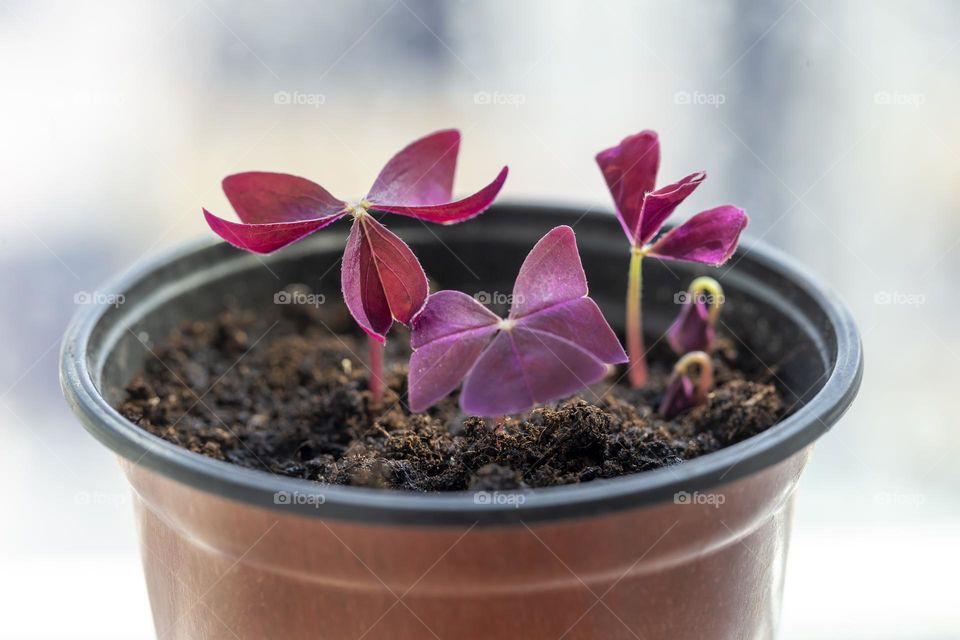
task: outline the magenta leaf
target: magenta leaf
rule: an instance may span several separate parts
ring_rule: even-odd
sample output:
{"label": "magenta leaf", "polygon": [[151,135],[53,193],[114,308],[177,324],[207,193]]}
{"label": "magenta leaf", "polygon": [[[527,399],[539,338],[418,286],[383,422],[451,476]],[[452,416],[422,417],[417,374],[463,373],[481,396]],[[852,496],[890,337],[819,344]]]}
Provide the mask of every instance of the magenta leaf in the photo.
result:
{"label": "magenta leaf", "polygon": [[203,210],[210,228],[233,246],[257,253],[269,253],[299,240],[352,213],[357,219],[350,233],[344,255],[341,279],[347,306],[359,325],[381,342],[394,320],[407,323],[423,308],[428,290],[422,268],[408,247],[367,213],[372,210],[411,216],[426,221],[451,224],[479,215],[490,206],[504,184],[508,171],[506,166],[492,183],[471,196],[452,202],[452,188],[460,140],[459,131],[446,130],[431,134],[412,143],[395,155],[378,175],[367,197],[358,203],[349,205],[333,196],[322,187],[306,179],[279,173],[251,172],[229,176],[223,182],[223,187],[241,222],[230,222]]}
{"label": "magenta leaf", "polygon": [[461,222],[477,216],[487,210],[493,203],[506,180],[508,173],[508,168],[504,167],[492,183],[472,195],[457,201],[444,204],[432,205],[404,206],[379,204],[374,202],[370,205],[372,209],[411,217],[430,222],[445,224],[452,224]]}
{"label": "magenta leaf", "polygon": [[704,351],[708,353],[712,351],[715,337],[715,330],[713,324],[710,320],[710,312],[702,296],[698,295],[691,300],[684,303],[678,316],[668,330],[666,335],[668,343],[679,356],[692,351]]}
{"label": "magenta leaf", "polygon": [[426,306],[413,322],[411,345],[414,350],[410,362],[409,404],[412,411],[422,412],[454,390],[466,375],[497,330],[500,319],[472,297],[457,291],[441,291],[430,296]]}
{"label": "magenta leaf", "polygon": [[691,408],[697,404],[695,397],[695,388],[693,383],[687,376],[674,374],[670,379],[662,396],[657,412],[663,417],[669,419]]}
{"label": "magenta leaf", "polygon": [[228,221],[218,217],[204,209],[204,216],[211,229],[223,239],[234,246],[251,252],[263,254],[270,253],[295,242],[342,218],[346,212],[314,220],[257,224],[245,224]]}
{"label": "magenta leaf", "polygon": [[440,292],[430,297],[423,312],[413,321],[411,343],[415,351],[411,359],[409,383],[412,411],[421,411],[452,391],[463,380],[460,402],[463,411],[488,417],[520,412],[535,404],[565,397],[601,379],[608,371],[607,365],[626,361],[626,355],[595,303],[587,297],[588,291],[573,232],[568,226],[554,228],[540,240],[522,264],[513,292],[514,301],[508,320],[500,320],[472,298],[456,292]]}
{"label": "magenta leaf", "polygon": [[586,296],[588,292],[586,278],[580,259],[573,230],[567,226],[559,226],[549,232],[537,242],[522,264],[514,285],[509,318],[516,319],[554,305]]}
{"label": "magenta leaf", "polygon": [[406,244],[367,213],[355,218],[345,249],[341,271],[341,281],[344,299],[351,313],[360,326],[370,335],[382,342],[394,319],[407,325],[424,306],[428,291],[427,279],[418,260]]}
{"label": "magenta leaf", "polygon": [[706,172],[697,172],[686,177],[674,184],[656,190],[647,194],[643,206],[640,234],[637,243],[641,245],[648,243],[661,228],[666,220],[674,211],[706,178]]}
{"label": "magenta leaf", "polygon": [[618,217],[625,232],[633,244],[637,243],[641,228],[643,203],[647,193],[654,190],[660,159],[659,139],[655,131],[646,130],[626,138],[618,145],[598,153],[596,159],[615,202]]}
{"label": "magenta leaf", "polygon": [[461,136],[458,130],[442,130],[428,135],[413,142],[392,157],[380,172],[367,196],[369,202],[387,203],[404,206],[421,205],[433,205],[450,202],[452,198],[453,183]]}
{"label": "magenta leaf", "polygon": [[614,332],[606,322],[597,304],[589,297],[583,297],[561,303],[524,317],[521,324],[526,329],[549,334],[577,345],[605,363],[618,363],[624,361],[624,351]]}
{"label": "magenta leaf", "polygon": [[333,196],[322,187],[304,178],[280,173],[249,172],[227,176],[222,183],[224,192],[242,222],[249,224],[255,224],[317,220],[336,215],[345,211],[347,205]]}
{"label": "magenta leaf", "polygon": [[592,354],[573,343],[549,333],[530,330],[520,323],[511,329],[501,331],[488,349],[484,351],[473,370],[466,377],[461,394],[461,407],[467,413],[485,416],[495,416],[522,412],[535,404],[565,397],[603,378],[608,370],[606,364]]}
{"label": "magenta leaf", "polygon": [[725,205],[699,213],[684,223],[670,230],[650,246],[648,254],[657,258],[696,262],[717,266],[727,261],[735,251],[741,232],[747,225],[748,219],[743,210],[733,206]]}
{"label": "magenta leaf", "polygon": [[500,318],[489,310],[474,298],[462,292],[446,290],[430,295],[427,305],[415,320],[414,330],[411,335],[411,348],[418,349],[430,343],[448,338],[461,336],[474,330],[487,328],[500,322]]}

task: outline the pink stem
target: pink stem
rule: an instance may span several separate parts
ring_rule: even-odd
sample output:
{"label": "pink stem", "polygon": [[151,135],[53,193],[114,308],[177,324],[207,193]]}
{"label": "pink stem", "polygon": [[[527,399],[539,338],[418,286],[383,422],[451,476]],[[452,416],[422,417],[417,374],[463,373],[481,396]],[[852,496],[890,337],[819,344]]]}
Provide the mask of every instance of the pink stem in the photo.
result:
{"label": "pink stem", "polygon": [[368,385],[372,397],[371,402],[373,408],[378,409],[382,404],[384,392],[383,369],[384,369],[383,358],[384,344],[371,336],[368,336],[369,360],[370,375]]}

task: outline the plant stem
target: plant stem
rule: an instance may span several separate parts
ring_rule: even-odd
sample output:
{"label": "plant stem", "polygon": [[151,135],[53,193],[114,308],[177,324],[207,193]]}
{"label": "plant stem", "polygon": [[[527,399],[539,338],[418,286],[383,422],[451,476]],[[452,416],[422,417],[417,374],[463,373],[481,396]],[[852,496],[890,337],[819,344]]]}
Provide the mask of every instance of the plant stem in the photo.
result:
{"label": "plant stem", "polygon": [[379,341],[372,336],[368,336],[369,358],[369,362],[370,374],[368,386],[372,397],[371,402],[372,408],[378,409],[382,404],[384,392],[383,369],[383,358],[384,344]]}
{"label": "plant stem", "polygon": [[645,385],[647,380],[647,367],[645,357],[645,350],[643,338],[641,289],[642,285],[642,266],[643,252],[634,246],[631,252],[626,307],[626,337],[629,366],[628,374],[630,383],[633,388],[639,388]]}

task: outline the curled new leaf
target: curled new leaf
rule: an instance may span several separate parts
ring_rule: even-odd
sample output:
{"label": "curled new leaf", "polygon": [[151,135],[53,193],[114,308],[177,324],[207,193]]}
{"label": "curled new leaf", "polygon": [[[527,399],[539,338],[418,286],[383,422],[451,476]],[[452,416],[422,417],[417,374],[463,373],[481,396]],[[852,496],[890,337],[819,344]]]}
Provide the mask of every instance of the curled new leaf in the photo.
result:
{"label": "curled new leaf", "polygon": [[223,187],[241,222],[230,222],[203,210],[210,228],[233,246],[257,253],[270,253],[299,240],[341,219],[353,215],[354,221],[344,256],[341,278],[345,300],[353,317],[368,334],[382,342],[394,320],[407,324],[424,305],[428,291],[425,275],[415,256],[405,244],[369,214],[374,211],[400,214],[430,222],[453,224],[478,215],[490,207],[505,182],[508,170],[505,166],[491,183],[476,193],[457,201],[451,197],[461,134],[455,130],[443,130],[417,140],[396,154],[381,171],[365,198],[352,205],[337,199],[322,187],[304,178],[278,173],[252,172],[230,176],[224,180]]}
{"label": "curled new leaf", "polygon": [[459,401],[465,413],[492,416],[521,412],[535,404],[567,396],[604,377],[608,364],[626,362],[626,355],[595,303],[590,299],[572,228],[561,226],[552,230],[541,239],[525,259],[514,287],[509,317],[501,320],[473,298],[459,292],[441,291],[429,297],[426,307],[412,324],[409,394],[411,411],[423,411],[463,383]]}
{"label": "curled new leaf", "polygon": [[[669,419],[685,411],[706,401],[707,395],[713,386],[713,365],[708,354],[701,351],[694,351],[683,356],[675,365],[659,405],[658,412],[662,417]],[[698,369],[696,385],[692,378],[692,368]]]}
{"label": "curled new leaf", "polygon": [[718,282],[711,278],[703,276],[694,280],[682,297],[680,311],[677,317],[666,333],[667,342],[676,353],[681,356],[691,351],[703,351],[709,353],[713,350],[715,338],[715,324],[724,300],[723,290]]}

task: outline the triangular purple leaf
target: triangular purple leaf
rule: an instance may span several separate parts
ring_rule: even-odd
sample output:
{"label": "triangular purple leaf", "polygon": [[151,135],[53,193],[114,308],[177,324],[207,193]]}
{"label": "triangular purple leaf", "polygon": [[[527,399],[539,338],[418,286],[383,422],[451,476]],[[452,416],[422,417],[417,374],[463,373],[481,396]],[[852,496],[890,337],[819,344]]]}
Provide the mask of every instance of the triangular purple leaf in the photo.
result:
{"label": "triangular purple leaf", "polygon": [[514,306],[509,320],[502,321],[463,293],[441,292],[430,297],[425,308],[413,323],[411,343],[415,351],[411,359],[410,392],[412,410],[422,410],[451,391],[464,379],[460,405],[466,412],[489,416],[520,412],[537,403],[561,398],[601,379],[608,371],[607,364],[626,362],[626,355],[594,302],[586,297],[587,286],[572,229],[558,226],[543,237],[525,259],[514,288]]}
{"label": "triangular purple leaf", "polygon": [[649,255],[659,258],[695,262],[718,266],[727,261],[735,251],[741,232],[747,225],[748,219],[743,210],[733,206],[725,205],[699,213],[684,223],[672,229],[655,241],[649,250]]}

